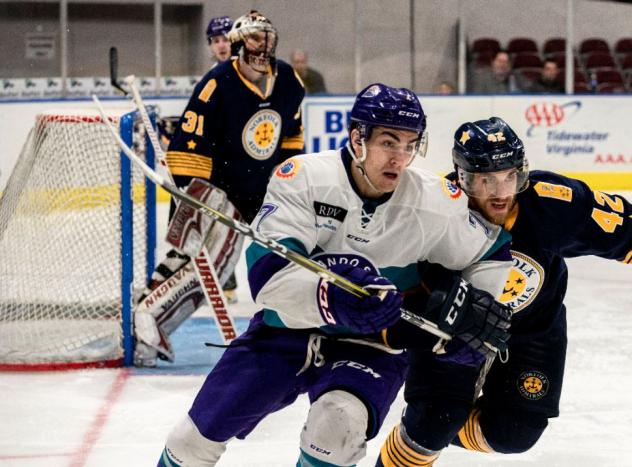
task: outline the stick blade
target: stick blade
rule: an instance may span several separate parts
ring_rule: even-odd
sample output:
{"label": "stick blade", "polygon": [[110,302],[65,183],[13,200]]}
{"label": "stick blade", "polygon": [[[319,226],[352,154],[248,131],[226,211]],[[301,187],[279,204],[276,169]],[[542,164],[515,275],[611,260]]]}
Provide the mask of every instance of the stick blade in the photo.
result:
{"label": "stick blade", "polygon": [[120,85],[118,78],[118,51],[116,47],[112,46],[109,51],[109,57],[110,73],[111,85],[117,89],[125,95],[129,93]]}

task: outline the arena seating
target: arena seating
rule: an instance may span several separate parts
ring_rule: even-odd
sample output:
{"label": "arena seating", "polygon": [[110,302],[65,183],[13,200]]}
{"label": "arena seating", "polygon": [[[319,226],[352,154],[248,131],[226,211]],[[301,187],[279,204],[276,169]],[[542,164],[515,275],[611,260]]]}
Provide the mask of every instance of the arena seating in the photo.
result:
{"label": "arena seating", "polygon": [[[591,37],[576,42],[573,48],[574,76],[574,88],[576,93],[609,93],[632,92],[632,37],[621,37],[610,45],[606,39],[598,37]],[[542,39],[527,37],[515,37],[508,40],[504,45],[496,38],[489,36],[475,39],[469,45],[469,66],[475,68],[488,67],[496,53],[502,49],[509,53],[515,73],[521,75],[523,82],[537,80],[544,60],[549,59],[556,62],[560,70],[557,81],[561,83],[565,82],[566,52],[566,39],[562,37],[553,37]]]}

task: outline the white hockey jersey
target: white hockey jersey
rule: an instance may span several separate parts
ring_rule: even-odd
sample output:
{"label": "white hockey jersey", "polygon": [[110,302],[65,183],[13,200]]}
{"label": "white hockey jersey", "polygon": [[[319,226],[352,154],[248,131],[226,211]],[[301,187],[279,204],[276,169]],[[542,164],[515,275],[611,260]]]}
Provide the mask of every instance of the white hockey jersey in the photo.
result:
{"label": "white hockey jersey", "polygon": [[[298,156],[290,159],[276,169],[270,181],[264,203],[251,226],[265,235],[329,267],[339,262],[350,262],[354,265],[371,269],[388,278],[402,291],[419,284],[418,262],[428,261],[455,270],[463,270],[463,277],[478,287],[498,296],[506,280],[510,266],[509,234],[502,229],[489,225],[468,209],[466,195],[451,182],[432,173],[415,168],[404,170],[399,186],[394,192],[377,201],[364,199],[358,194],[351,176],[351,157],[345,149]],[[265,308],[264,319],[268,325],[295,328],[328,328],[319,312],[316,300],[319,277],[253,243],[246,252],[252,294],[257,304]]]}

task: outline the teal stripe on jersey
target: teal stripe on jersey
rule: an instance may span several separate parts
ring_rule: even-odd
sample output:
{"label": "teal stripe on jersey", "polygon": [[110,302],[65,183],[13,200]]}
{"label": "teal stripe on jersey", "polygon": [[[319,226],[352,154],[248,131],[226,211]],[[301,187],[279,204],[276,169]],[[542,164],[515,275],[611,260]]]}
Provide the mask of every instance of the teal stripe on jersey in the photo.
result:
{"label": "teal stripe on jersey", "polygon": [[296,467],[335,467],[339,464],[333,464],[323,461],[319,460],[314,457],[309,455],[301,448],[299,458],[297,462]]}
{"label": "teal stripe on jersey", "polygon": [[271,309],[263,309],[263,320],[265,324],[272,327],[281,328],[286,328],[285,324],[281,320],[277,312]]}
{"label": "teal stripe on jersey", "polygon": [[496,241],[479,261],[483,261],[494,255],[499,249],[511,242],[512,238],[511,234],[503,228],[500,233]]}
{"label": "teal stripe on jersey", "polygon": [[157,467],[181,467],[181,464],[177,463],[171,459],[169,457],[165,448],[162,453],[161,457],[157,465]]}
{"label": "teal stripe on jersey", "polygon": [[[255,263],[264,256],[268,254],[276,254],[270,250],[254,242],[253,241],[246,251],[247,270],[250,270]],[[277,242],[285,246],[289,249],[301,254],[302,255],[307,256],[307,252],[302,242],[294,238],[288,237]]]}
{"label": "teal stripe on jersey", "polygon": [[421,282],[417,267],[417,262],[404,267],[397,267],[393,266],[389,267],[380,268],[380,274],[388,279],[401,291],[403,291],[416,286]]}

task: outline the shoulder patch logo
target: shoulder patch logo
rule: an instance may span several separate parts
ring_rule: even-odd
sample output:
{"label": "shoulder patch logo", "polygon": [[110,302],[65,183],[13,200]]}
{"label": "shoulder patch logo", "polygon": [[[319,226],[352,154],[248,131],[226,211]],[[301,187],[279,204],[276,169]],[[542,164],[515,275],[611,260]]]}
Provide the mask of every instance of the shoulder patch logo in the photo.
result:
{"label": "shoulder patch logo", "polygon": [[300,167],[300,164],[298,160],[291,158],[286,161],[278,167],[275,171],[275,176],[282,179],[289,179],[295,176],[298,171]]}
{"label": "shoulder patch logo", "polygon": [[534,191],[541,197],[552,198],[557,199],[568,202],[572,202],[572,188],[562,185],[558,185],[545,182],[537,182],[534,186]]}
{"label": "shoulder patch logo", "polygon": [[281,130],[281,116],[276,111],[269,109],[264,109],[255,113],[248,121],[244,127],[242,134],[242,144],[246,152],[255,159],[260,160],[265,160],[271,157],[274,153],[277,147],[280,138]]}
{"label": "shoulder patch logo", "polygon": [[542,398],[547,394],[549,387],[549,380],[547,376],[538,371],[526,371],[519,375],[517,382],[517,387],[520,394],[525,398],[531,400],[538,400]]}
{"label": "shoulder patch logo", "polygon": [[455,184],[449,180],[443,178],[442,183],[442,187],[444,192],[452,199],[457,199],[461,196],[462,192],[460,188]]}
{"label": "shoulder patch logo", "polygon": [[499,301],[510,306],[514,314],[520,311],[529,305],[536,297],[541,289],[545,278],[545,274],[544,270],[540,264],[530,257],[519,252],[511,250],[512,258],[512,267],[510,271],[509,276],[504,287]]}

